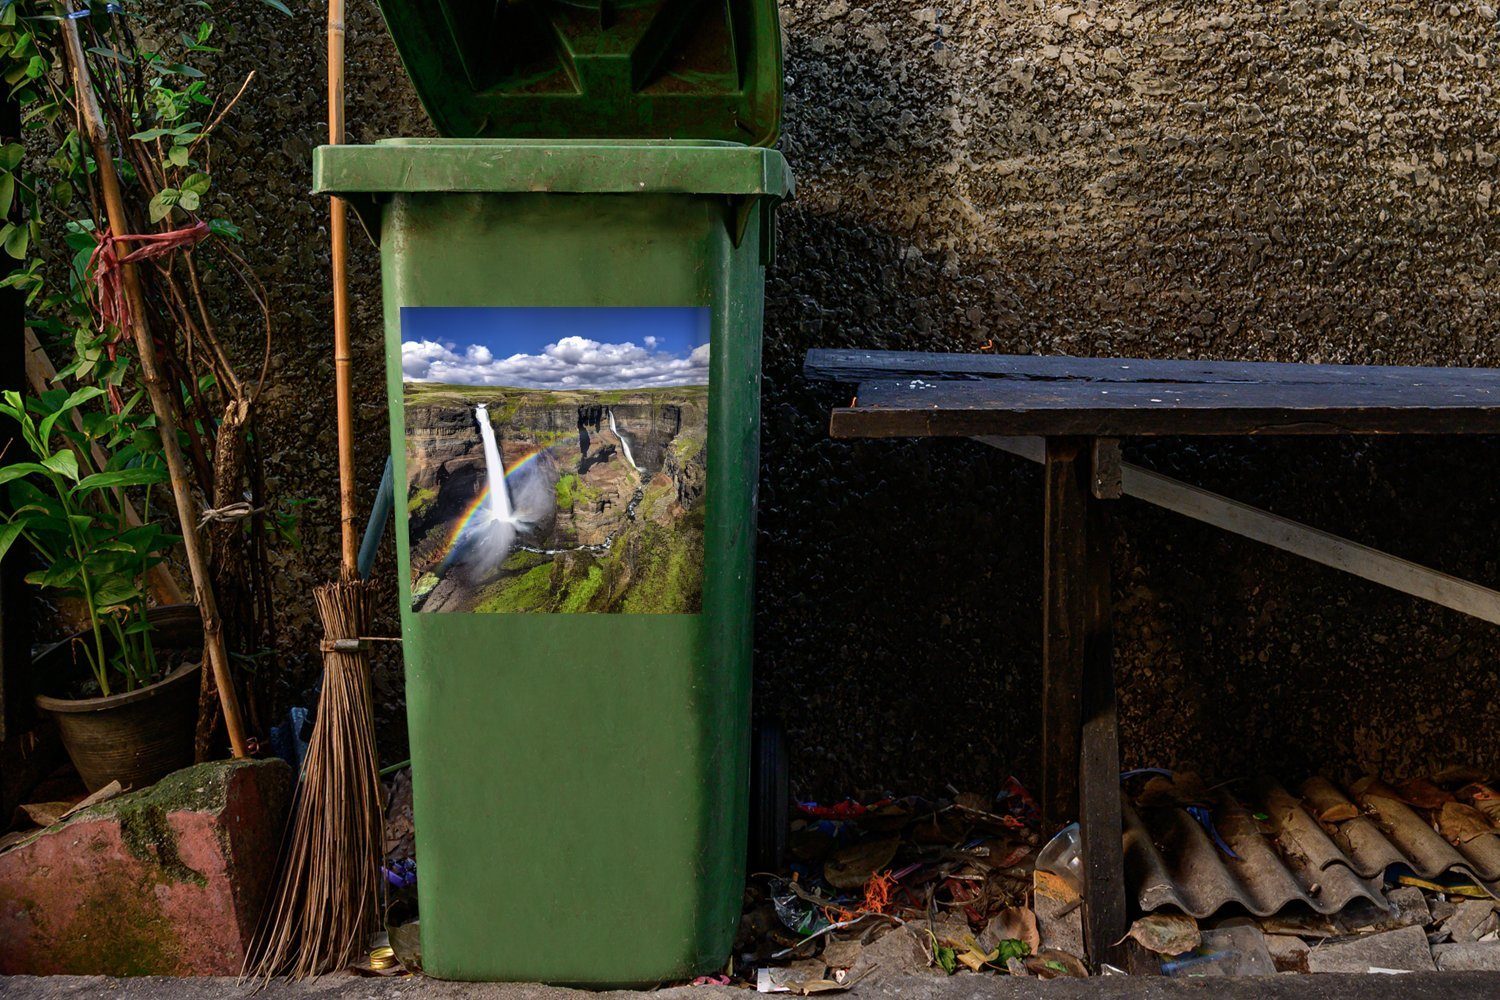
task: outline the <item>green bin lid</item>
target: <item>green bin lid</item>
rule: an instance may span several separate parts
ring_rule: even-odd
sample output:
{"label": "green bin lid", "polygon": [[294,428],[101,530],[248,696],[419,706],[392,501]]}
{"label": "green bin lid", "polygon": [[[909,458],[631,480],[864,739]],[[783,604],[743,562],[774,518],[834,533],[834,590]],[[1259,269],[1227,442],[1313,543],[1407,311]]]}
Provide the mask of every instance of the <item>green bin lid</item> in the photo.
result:
{"label": "green bin lid", "polygon": [[476,138],[652,138],[725,140],[753,145],[772,145],[779,134],[782,94],[781,39],[776,0],[379,0],[387,25],[425,109],[442,136]]}

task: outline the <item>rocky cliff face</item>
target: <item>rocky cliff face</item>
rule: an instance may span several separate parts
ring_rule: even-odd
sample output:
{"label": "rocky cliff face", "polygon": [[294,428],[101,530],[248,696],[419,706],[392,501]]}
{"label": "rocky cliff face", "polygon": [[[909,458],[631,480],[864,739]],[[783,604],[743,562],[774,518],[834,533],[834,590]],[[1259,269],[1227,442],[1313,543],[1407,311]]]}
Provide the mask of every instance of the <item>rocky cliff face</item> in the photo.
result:
{"label": "rocky cliff face", "polygon": [[664,466],[666,449],[682,430],[684,407],[676,404],[638,404],[626,403],[617,405],[583,404],[576,407],[581,447],[585,458],[593,441],[602,435],[613,441],[609,418],[612,412],[619,433],[627,439],[635,465],[644,471],[653,472]]}
{"label": "rocky cliff face", "polygon": [[[575,568],[597,589],[604,565],[612,576],[601,593],[623,597],[644,571],[636,564],[648,557],[665,572],[680,573],[649,554],[665,544],[676,550],[687,544],[701,555],[701,502],[706,487],[706,390],[702,387],[632,392],[543,391],[420,385],[408,387],[406,426],[408,445],[408,512],[414,589],[428,609],[465,610],[465,594],[503,586],[507,576],[538,568],[532,556],[563,563],[562,574],[546,585],[566,589]],[[509,554],[476,572],[470,559],[462,585],[447,576],[453,564],[464,561],[463,538],[490,484],[475,408],[482,402],[486,407],[506,471],[507,494],[516,519],[514,538],[501,547]],[[685,518],[697,533],[689,544],[676,537]],[[655,540],[646,546],[636,528],[650,522]]]}

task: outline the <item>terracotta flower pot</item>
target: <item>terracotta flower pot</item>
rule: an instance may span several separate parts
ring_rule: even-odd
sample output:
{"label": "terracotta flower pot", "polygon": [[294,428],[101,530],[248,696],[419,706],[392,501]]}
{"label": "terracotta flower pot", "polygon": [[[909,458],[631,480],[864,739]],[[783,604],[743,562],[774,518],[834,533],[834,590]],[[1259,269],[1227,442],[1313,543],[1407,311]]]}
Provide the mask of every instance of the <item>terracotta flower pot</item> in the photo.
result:
{"label": "terracotta flower pot", "polygon": [[[147,787],[166,775],[193,763],[193,741],[198,699],[200,663],[183,664],[159,682],[131,691],[103,697],[75,699],[38,694],[36,704],[54,717],[71,760],[90,792],[118,779],[127,790]],[[148,618],[153,624],[153,642],[158,653],[202,648],[202,625],[196,605],[173,605],[149,609]],[[54,693],[63,689],[60,680],[77,674],[72,644],[81,635],[47,648],[33,663],[39,677],[52,682]]]}

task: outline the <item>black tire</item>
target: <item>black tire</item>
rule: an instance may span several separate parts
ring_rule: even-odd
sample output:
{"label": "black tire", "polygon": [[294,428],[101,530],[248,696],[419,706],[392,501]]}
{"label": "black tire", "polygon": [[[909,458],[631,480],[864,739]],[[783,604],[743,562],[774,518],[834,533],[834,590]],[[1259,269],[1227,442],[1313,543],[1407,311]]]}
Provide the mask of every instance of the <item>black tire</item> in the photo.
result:
{"label": "black tire", "polygon": [[785,734],[780,725],[774,722],[765,722],[754,725],[752,736],[750,786],[750,825],[747,859],[750,872],[780,872],[785,859],[789,826],[789,803],[790,797]]}

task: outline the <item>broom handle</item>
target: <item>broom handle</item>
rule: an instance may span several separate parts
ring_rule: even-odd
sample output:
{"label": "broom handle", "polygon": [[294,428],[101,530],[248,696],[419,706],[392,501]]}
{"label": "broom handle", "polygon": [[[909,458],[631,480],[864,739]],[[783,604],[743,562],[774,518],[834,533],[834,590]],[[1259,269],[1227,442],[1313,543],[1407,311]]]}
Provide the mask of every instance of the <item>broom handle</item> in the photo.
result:
{"label": "broom handle", "polygon": [[[121,265],[122,283],[131,316],[130,326],[139,357],[142,374],[157,420],[195,597],[203,623],[204,645],[220,698],[234,758],[246,757],[246,746],[239,706],[231,678],[219,617],[199,533],[189,485],[189,473],[181,449],[173,406],[159,369],[154,340],[146,320],[146,306],[135,264],[125,263]],[[111,233],[124,234],[130,230],[103,116],[90,80],[76,22],[65,17],[62,26],[75,87],[75,94],[94,156]],[[71,15],[73,7],[71,0],[64,0],[64,11]]]}
{"label": "broom handle", "polygon": [[[330,204],[331,267],[333,290],[334,360],[336,393],[342,576],[347,581],[358,576],[358,543],[356,531],[356,490],[353,442],[352,354],[350,344],[347,266],[348,243],[346,205],[342,199],[332,196]],[[329,0],[327,34],[328,56],[328,121],[330,146],[345,143],[344,106],[345,29],[343,0]]]}

